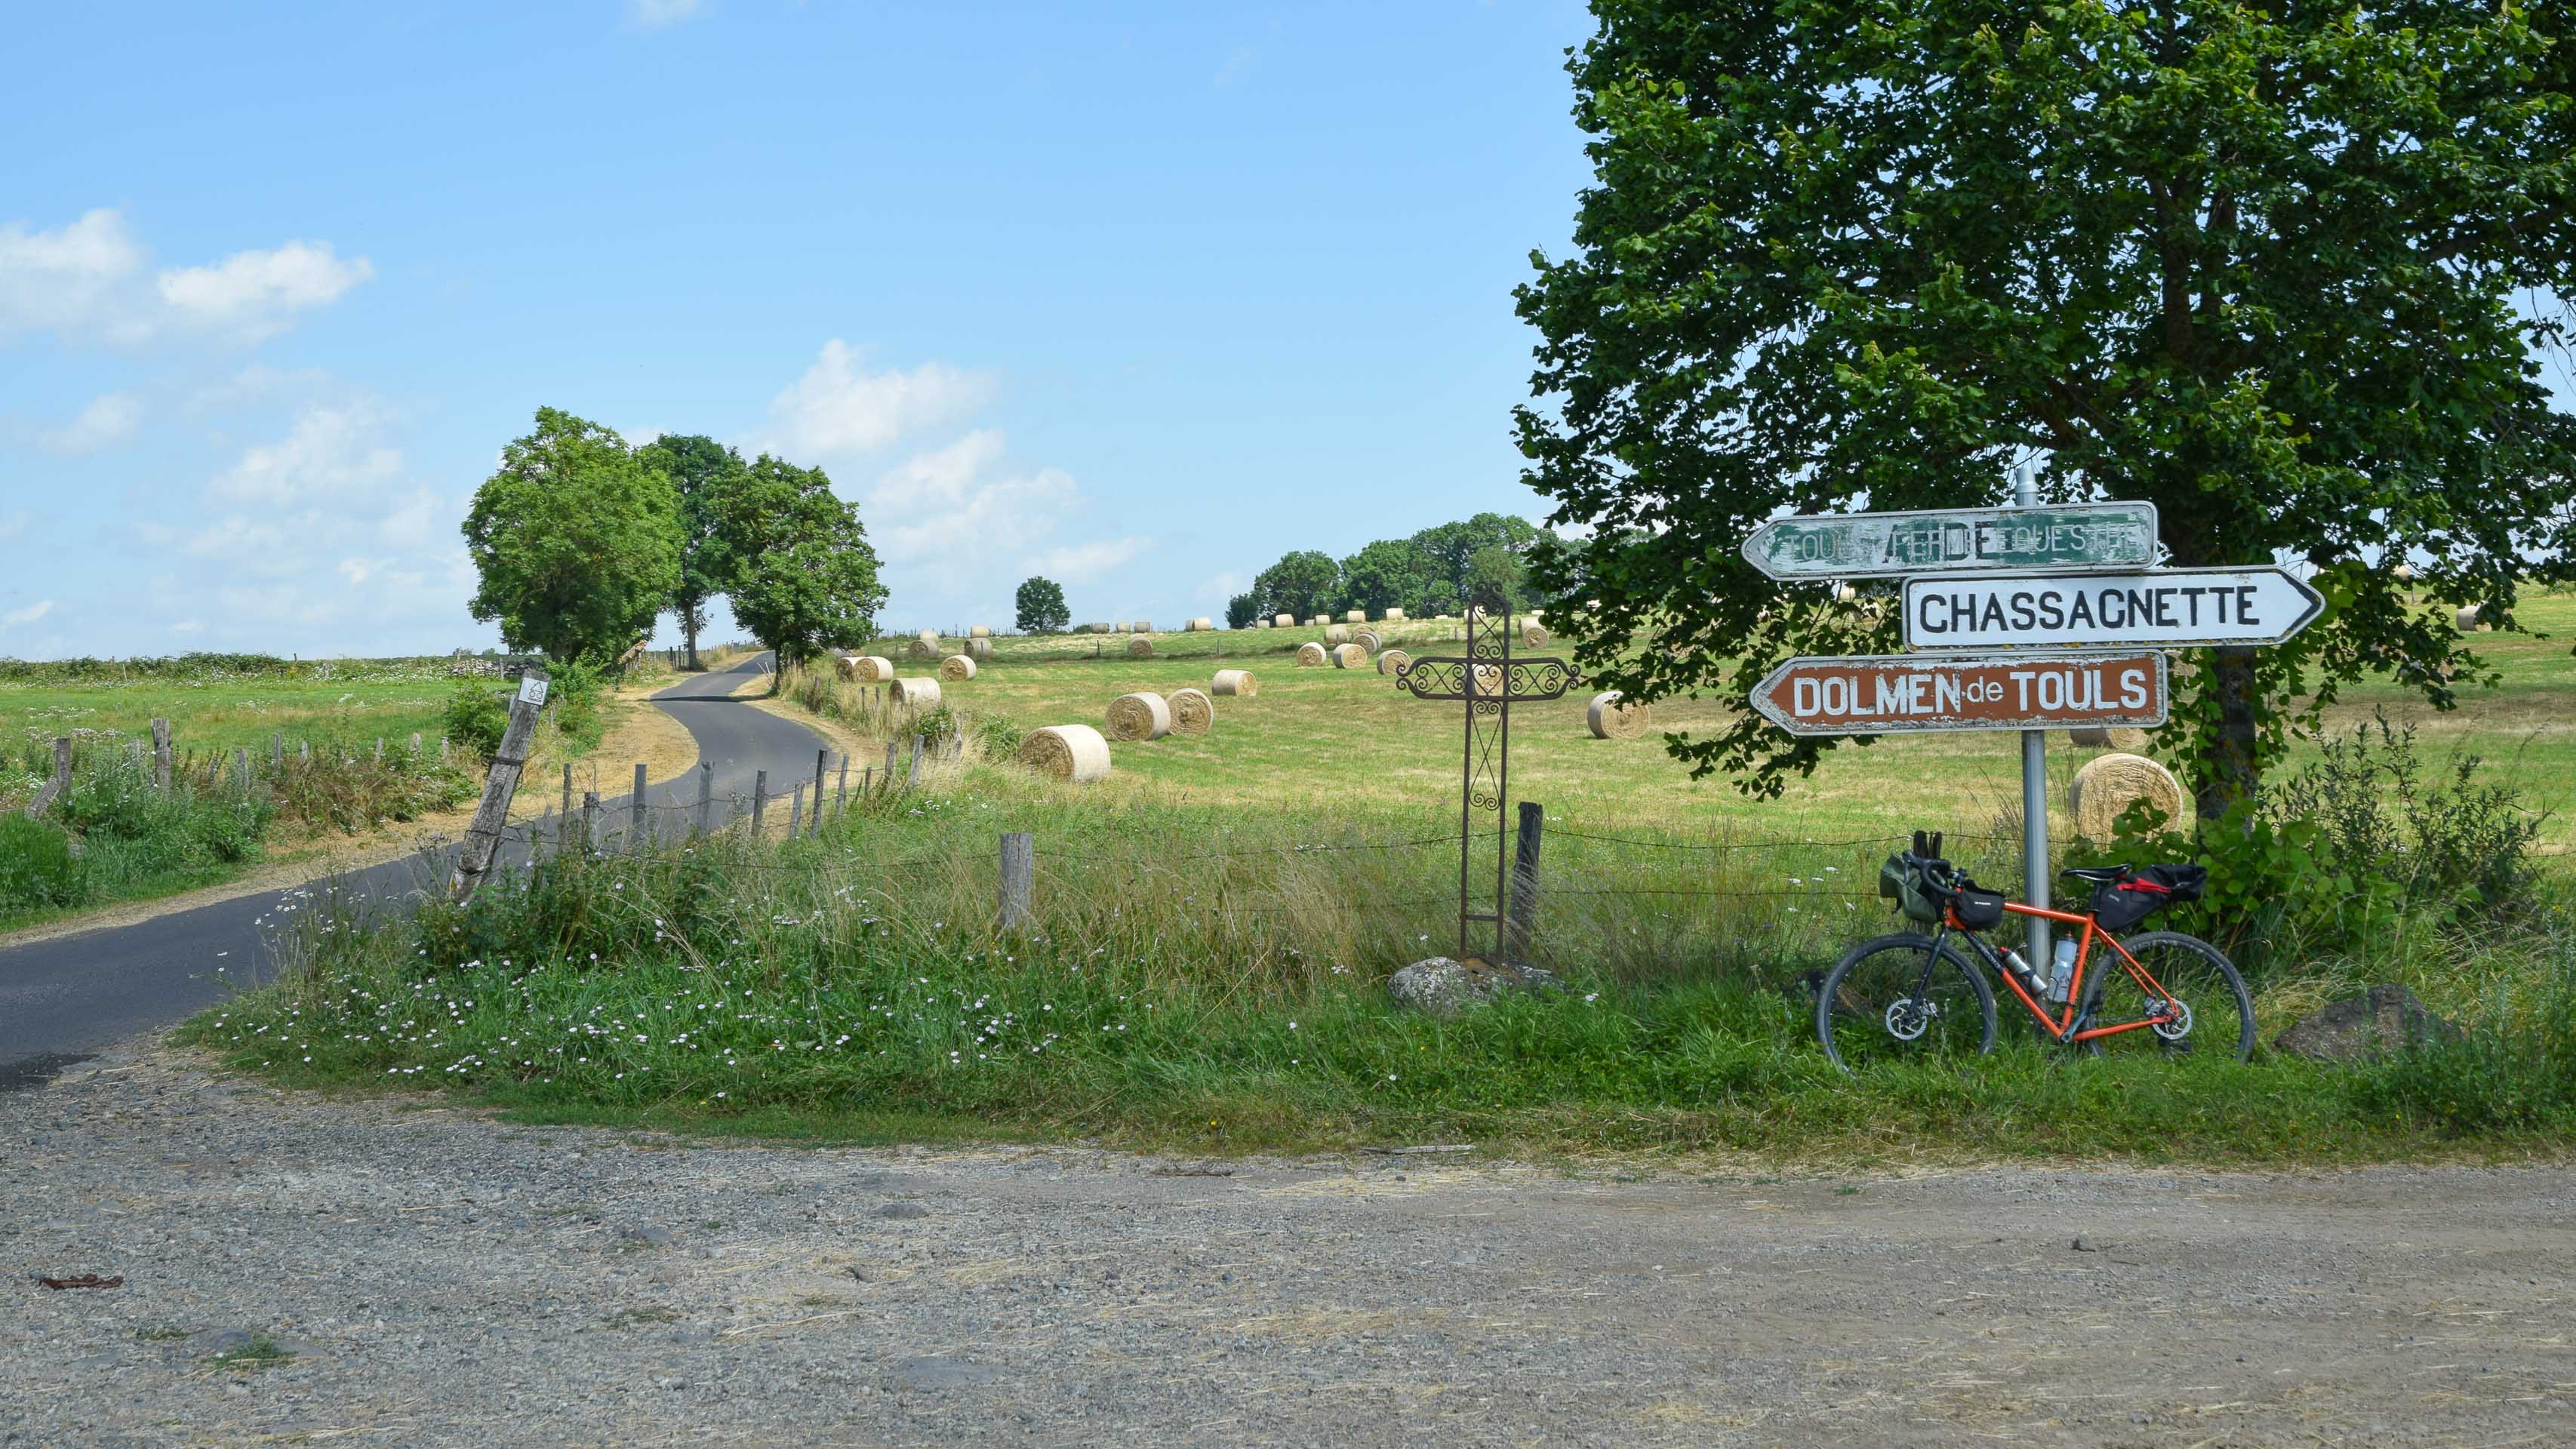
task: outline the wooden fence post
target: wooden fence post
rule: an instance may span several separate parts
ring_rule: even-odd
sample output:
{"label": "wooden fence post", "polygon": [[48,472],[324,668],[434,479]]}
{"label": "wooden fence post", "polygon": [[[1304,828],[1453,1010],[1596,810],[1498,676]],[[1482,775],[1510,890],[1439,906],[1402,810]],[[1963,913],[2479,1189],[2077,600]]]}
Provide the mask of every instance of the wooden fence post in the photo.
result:
{"label": "wooden fence post", "polygon": [[800,779],[793,788],[791,802],[791,818],[787,837],[792,840],[799,834],[802,821],[802,811],[805,789],[805,783]]}
{"label": "wooden fence post", "polygon": [[373,752],[373,763],[380,764],[384,761],[384,742],[383,737],[379,736],[374,739]]}
{"label": "wooden fence post", "polygon": [[246,747],[237,747],[235,755],[237,791],[245,800],[250,792],[250,764]]}
{"label": "wooden fence post", "polygon": [[697,834],[703,836],[711,833],[712,811],[712,762],[701,761],[699,773],[699,792],[695,825]]}
{"label": "wooden fence post", "polygon": [[756,841],[761,832],[767,799],[767,773],[765,769],[756,772],[752,805],[752,834]]}
{"label": "wooden fence post", "polygon": [[884,768],[888,781],[889,793],[893,789],[898,751],[898,743],[891,739],[887,742]]}
{"label": "wooden fence post", "polygon": [[645,763],[639,762],[634,765],[629,837],[627,848],[630,854],[641,852],[647,829],[647,773]]}
{"label": "wooden fence post", "polygon": [[442,734],[439,741],[439,761],[442,766],[448,765],[450,758],[450,739]]}
{"label": "wooden fence post", "polygon": [[30,819],[41,817],[70,785],[72,764],[72,739],[68,736],[56,737],[53,749],[54,773],[25,809],[25,815]]}
{"label": "wooden fence post", "polygon": [[483,796],[466,834],[450,884],[451,894],[459,901],[469,898],[490,869],[502,832],[506,828],[509,805],[524,766],[526,751],[538,717],[538,707],[524,687],[512,704],[507,727],[492,762]]}
{"label": "wooden fence post", "polygon": [[586,855],[596,849],[599,836],[600,797],[597,791],[584,791],[580,832],[580,844],[582,853]]}
{"label": "wooden fence post", "polygon": [[1006,931],[1024,929],[1030,922],[1032,914],[1033,834],[1025,832],[1002,833],[1000,839],[999,902],[999,926]]}
{"label": "wooden fence post", "polygon": [[916,734],[913,738],[906,780],[906,790],[917,787],[919,768],[923,747],[923,736]]}
{"label": "wooden fence post", "polygon": [[562,767],[561,797],[562,803],[562,812],[567,822],[571,819],[573,807],[573,766],[567,761]]}
{"label": "wooden fence post", "polygon": [[170,722],[165,718],[156,718],[151,721],[151,728],[156,786],[163,793],[168,793],[172,784],[172,738]]}
{"label": "wooden fence post", "polygon": [[283,751],[282,732],[273,732],[271,755],[273,775],[281,771],[283,766]]}
{"label": "wooden fence post", "polygon": [[836,815],[845,815],[847,807],[847,770],[849,759],[845,752],[840,758],[836,788]]}
{"label": "wooden fence post", "polygon": [[823,807],[826,771],[829,753],[827,749],[818,749],[817,760],[813,781],[813,819],[814,833],[819,835],[822,826],[824,813]]}
{"label": "wooden fence post", "polygon": [[1523,801],[1519,804],[1511,894],[1503,954],[1508,961],[1518,959],[1527,953],[1533,930],[1538,893],[1543,808],[1539,803]]}

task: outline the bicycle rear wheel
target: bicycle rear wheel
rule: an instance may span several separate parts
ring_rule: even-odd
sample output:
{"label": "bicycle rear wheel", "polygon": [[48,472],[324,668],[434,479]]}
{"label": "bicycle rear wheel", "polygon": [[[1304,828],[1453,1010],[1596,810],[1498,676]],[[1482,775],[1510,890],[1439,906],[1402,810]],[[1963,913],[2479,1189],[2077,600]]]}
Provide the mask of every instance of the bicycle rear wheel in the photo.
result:
{"label": "bicycle rear wheel", "polygon": [[1815,1003],[1817,1032],[1830,1059],[1849,1072],[1880,1061],[1920,1061],[1982,1054],[1993,1048],[1997,1017],[1992,992],[1973,965],[1945,940],[1935,960],[1933,938],[1905,932],[1866,941],[1851,949],[1824,977]]}
{"label": "bicycle rear wheel", "polygon": [[[2240,1063],[2249,1059],[2257,1034],[2250,994],[2235,966],[2214,945],[2183,933],[2159,931],[2142,934],[2123,943],[2148,975],[2184,1008],[2180,1022],[2094,1038],[2088,1045],[2103,1055],[2141,1055],[2159,1052],[2170,1058],[2225,1053]],[[2101,1026],[2142,1019],[2153,1014],[2153,1002],[2116,953],[2104,948],[2087,967],[2095,972],[2086,987],[2088,1025]]]}

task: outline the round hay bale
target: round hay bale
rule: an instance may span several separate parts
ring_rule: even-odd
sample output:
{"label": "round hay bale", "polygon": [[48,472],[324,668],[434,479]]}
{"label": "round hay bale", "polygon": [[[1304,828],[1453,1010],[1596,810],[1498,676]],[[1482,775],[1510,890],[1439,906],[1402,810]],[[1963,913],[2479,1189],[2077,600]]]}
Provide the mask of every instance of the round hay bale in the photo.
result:
{"label": "round hay bale", "polygon": [[882,656],[856,656],[853,661],[852,677],[856,683],[883,683],[894,678],[894,666],[892,661]]}
{"label": "round hay bale", "polygon": [[1324,641],[1328,646],[1337,647],[1351,641],[1351,630],[1347,624],[1334,623],[1324,627]]}
{"label": "round hay bale", "polygon": [[856,672],[861,656],[846,654],[836,654],[834,658],[838,677],[847,682],[857,678]]}
{"label": "round hay bale", "polygon": [[1196,632],[1213,632],[1216,627],[1211,616],[1201,616],[1190,621],[1189,626],[1190,630]]}
{"label": "round hay bale", "polygon": [[969,638],[974,639],[989,639],[991,635],[990,627],[982,625],[976,625],[971,628]]}
{"label": "round hay bale", "polygon": [[2077,835],[2097,842],[2111,839],[2115,820],[2136,800],[2145,799],[2164,812],[2168,820],[2180,821],[2185,797],[2173,774],[2152,759],[2129,753],[2111,753],[2095,757],[2078,770],[2070,787],[2069,808]]}
{"label": "round hay bale", "polygon": [[1328,661],[1324,646],[1319,643],[1309,642],[1299,646],[1296,655],[1296,662],[1299,667],[1320,667]]}
{"label": "round hay bale", "polygon": [[928,709],[938,706],[941,701],[941,686],[934,678],[894,678],[889,687],[890,698],[894,703],[910,708]]}
{"label": "round hay bale", "polygon": [[2459,632],[2468,633],[2477,631],[2481,626],[2481,615],[2480,606],[2471,605],[2458,610],[2455,615],[2455,625]]}
{"label": "round hay bale", "polygon": [[1391,677],[1411,663],[1411,657],[1406,651],[1399,649],[1388,649],[1377,655],[1377,668],[1379,673]]}
{"label": "round hay bale", "polygon": [[1112,741],[1135,742],[1157,740],[1172,732],[1172,714],[1168,703],[1161,695],[1148,692],[1138,692],[1121,696],[1112,702],[1106,711],[1107,735]]}
{"label": "round hay bale", "polygon": [[928,629],[919,630],[915,637],[923,642],[935,647],[941,642],[941,637],[936,630]]}
{"label": "round hay bale", "polygon": [[1267,629],[1275,627],[1273,621],[1269,619],[1260,619],[1256,621],[1256,628]]}
{"label": "round hay bale", "polygon": [[1851,602],[1858,599],[1858,590],[1853,585],[1843,584],[1836,589],[1836,600],[1843,602]]}
{"label": "round hay bale", "polygon": [[2410,565],[2402,562],[2395,566],[2392,572],[2392,577],[2400,583],[2411,583],[2415,577],[2415,572]]}
{"label": "round hay bale", "polygon": [[1307,621],[1308,627],[1314,627],[1319,628],[1327,626],[1330,622],[1327,618],[1321,615],[1316,615]]}
{"label": "round hay bale", "polygon": [[1401,622],[1406,619],[1406,611],[1400,607],[1390,607],[1384,611],[1384,620],[1389,623]]}
{"label": "round hay bale", "polygon": [[1587,725],[1593,737],[1603,739],[1633,739],[1644,735],[1650,724],[1649,707],[1643,703],[1633,704],[1625,702],[1620,690],[1598,692],[1590,701],[1587,708]]}
{"label": "round hay bale", "polygon": [[1500,697],[1504,687],[1504,675],[1500,666],[1492,664],[1478,664],[1473,667],[1474,686],[1472,692],[1481,697]]}
{"label": "round hay bale", "polygon": [[1081,784],[1105,777],[1112,771],[1111,753],[1107,742],[1098,731],[1088,725],[1072,724],[1044,727],[1028,734],[1017,753],[1018,762],[1060,780]]}
{"label": "round hay bale", "polygon": [[2150,732],[2141,728],[2119,727],[2077,727],[2068,731],[2071,744],[2075,746],[2135,753],[2145,749]]}
{"label": "round hay bale", "polygon": [[1252,671],[1240,669],[1217,670],[1212,681],[1213,695],[1249,698],[1257,696],[1258,686]]}
{"label": "round hay bale", "polygon": [[1331,652],[1333,666],[1339,668],[1356,668],[1366,664],[1369,653],[1357,643],[1345,643],[1335,647]]}
{"label": "round hay bale", "polygon": [[1149,620],[1140,619],[1133,622],[1131,632],[1142,634],[1154,632]]}
{"label": "round hay bale", "polygon": [[906,651],[907,658],[916,661],[934,660],[940,657],[940,651],[936,642],[916,638],[907,642]]}
{"label": "round hay bale", "polygon": [[1172,732],[1181,735],[1204,735],[1211,731],[1215,715],[1213,701],[1206,693],[1195,688],[1182,688],[1168,697]]}
{"label": "round hay bale", "polygon": [[1296,626],[1295,616],[1287,613],[1279,613],[1272,618],[1272,626],[1280,628],[1292,628]]}
{"label": "round hay bale", "polygon": [[1384,638],[1378,630],[1367,628],[1360,628],[1353,632],[1351,640],[1373,654],[1384,647]]}
{"label": "round hay bale", "polygon": [[1126,646],[1126,652],[1129,658],[1147,658],[1153,654],[1153,644],[1150,638],[1141,634],[1130,636]]}
{"label": "round hay bale", "polygon": [[1344,612],[1344,622],[1351,624],[1360,624],[1368,621],[1368,616],[1365,610],[1355,609]]}
{"label": "round hay bale", "polygon": [[971,680],[976,676],[977,666],[975,659],[965,654],[957,654],[945,658],[939,666],[938,675],[942,681],[957,682]]}
{"label": "round hay bale", "polygon": [[1545,647],[1551,642],[1552,636],[1549,630],[1534,619],[1524,621],[1520,630],[1521,641],[1526,647],[1537,648]]}
{"label": "round hay bale", "polygon": [[973,637],[968,640],[964,653],[977,660],[988,660],[992,657],[993,641],[988,637]]}

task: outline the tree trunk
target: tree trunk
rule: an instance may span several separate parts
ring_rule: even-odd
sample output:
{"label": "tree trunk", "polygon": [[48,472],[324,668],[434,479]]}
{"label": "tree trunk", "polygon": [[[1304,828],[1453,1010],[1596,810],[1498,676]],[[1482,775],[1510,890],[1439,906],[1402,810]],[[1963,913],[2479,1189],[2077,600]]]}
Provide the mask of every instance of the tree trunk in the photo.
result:
{"label": "tree trunk", "polygon": [[2232,805],[2252,799],[2259,779],[2257,757],[2257,688],[2255,650],[2247,646],[2213,649],[2207,686],[2217,705],[2218,720],[2205,747],[2196,784],[2196,808],[2201,821],[2219,820]]}

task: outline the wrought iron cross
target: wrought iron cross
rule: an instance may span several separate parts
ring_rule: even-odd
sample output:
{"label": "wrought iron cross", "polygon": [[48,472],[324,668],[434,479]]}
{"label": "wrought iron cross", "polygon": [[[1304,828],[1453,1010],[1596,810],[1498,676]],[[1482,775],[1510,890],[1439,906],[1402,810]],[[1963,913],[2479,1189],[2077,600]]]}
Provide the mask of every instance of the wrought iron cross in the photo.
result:
{"label": "wrought iron cross", "polygon": [[[1397,684],[1418,699],[1464,701],[1464,721],[1459,880],[1460,889],[1458,959],[1468,959],[1472,923],[1489,921],[1495,928],[1493,962],[1502,962],[1512,841],[1504,810],[1508,786],[1509,707],[1512,702],[1551,700],[1565,695],[1576,677],[1564,660],[1552,657],[1514,658],[1511,650],[1515,633],[1509,610],[1491,611],[1472,605],[1465,611],[1466,656],[1416,658],[1396,671]],[[1476,912],[1472,881],[1476,815],[1488,811],[1496,817],[1494,908],[1491,914]]]}

